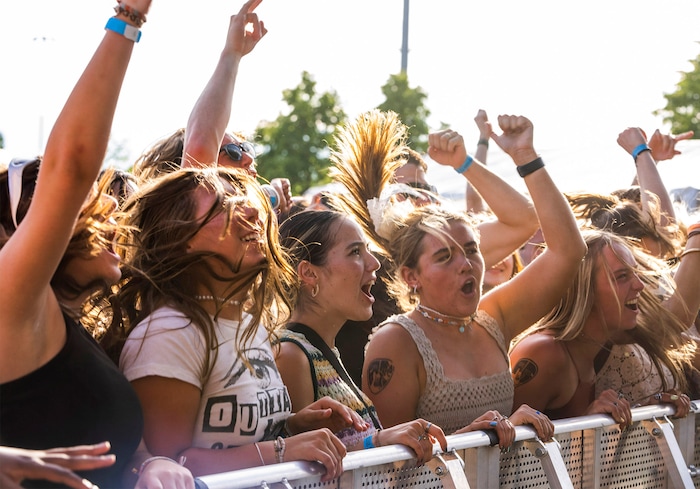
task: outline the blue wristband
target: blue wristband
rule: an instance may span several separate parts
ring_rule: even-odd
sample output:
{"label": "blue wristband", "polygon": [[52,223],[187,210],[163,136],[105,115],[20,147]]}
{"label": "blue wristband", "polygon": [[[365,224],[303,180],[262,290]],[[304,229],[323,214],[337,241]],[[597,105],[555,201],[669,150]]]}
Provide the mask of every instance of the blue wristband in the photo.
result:
{"label": "blue wristband", "polygon": [[642,143],[635,147],[631,154],[635,162],[636,162],[637,158],[638,158],[639,154],[645,151],[652,151],[646,143]]}
{"label": "blue wristband", "polygon": [[474,160],[473,159],[470,155],[467,155],[467,157],[464,162],[460,167],[455,169],[456,173],[462,174],[470,167]]}
{"label": "blue wristband", "polygon": [[375,448],[375,446],[373,442],[373,435],[371,435],[366,437],[365,436],[363,443],[364,449],[368,449]]}
{"label": "blue wristband", "polygon": [[140,41],[141,35],[141,31],[136,27],[127,23],[123,20],[119,19],[113,17],[109,19],[105,27],[106,30],[110,30],[123,36],[128,39],[137,43]]}

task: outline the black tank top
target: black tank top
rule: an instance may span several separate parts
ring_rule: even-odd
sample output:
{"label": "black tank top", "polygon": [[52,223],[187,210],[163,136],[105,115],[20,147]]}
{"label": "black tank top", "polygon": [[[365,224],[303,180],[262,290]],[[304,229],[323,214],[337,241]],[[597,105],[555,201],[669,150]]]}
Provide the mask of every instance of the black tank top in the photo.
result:
{"label": "black tank top", "polygon": [[[59,353],[45,365],[23,377],[0,385],[0,445],[33,449],[44,449],[96,443],[109,440],[112,448],[110,452],[116,455],[116,462],[112,467],[79,473],[102,489],[121,487],[122,473],[140,442],[143,430],[143,416],[138,398],[130,384],[87,331],[79,324],[65,316],[67,332],[66,343]],[[65,487],[42,481],[25,481],[23,487]]]}

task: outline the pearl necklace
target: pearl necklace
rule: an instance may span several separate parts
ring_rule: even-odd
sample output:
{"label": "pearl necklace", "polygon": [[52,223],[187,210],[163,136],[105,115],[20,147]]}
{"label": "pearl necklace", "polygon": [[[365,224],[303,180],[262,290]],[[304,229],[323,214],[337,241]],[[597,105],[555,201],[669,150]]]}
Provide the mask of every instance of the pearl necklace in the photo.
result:
{"label": "pearl necklace", "polygon": [[[459,326],[459,332],[464,333],[466,327],[471,331],[472,327],[471,325],[476,315],[476,312],[465,318],[460,318],[446,315],[420,304],[416,305],[416,311],[420,313],[424,317],[441,325],[455,326]],[[438,315],[443,317],[432,316],[430,313]]]}
{"label": "pearl necklace", "polygon": [[195,295],[194,298],[198,301],[215,301],[220,304],[227,303],[231,306],[240,306],[240,301],[236,300],[228,300],[228,301],[223,298],[217,297],[210,295]]}

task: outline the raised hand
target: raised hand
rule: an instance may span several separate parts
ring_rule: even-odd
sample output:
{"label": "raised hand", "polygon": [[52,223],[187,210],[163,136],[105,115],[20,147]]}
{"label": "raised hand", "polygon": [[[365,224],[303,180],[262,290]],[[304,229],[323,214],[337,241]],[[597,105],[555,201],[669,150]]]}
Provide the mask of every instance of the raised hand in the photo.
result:
{"label": "raised hand", "polygon": [[230,22],[226,45],[226,49],[230,49],[241,56],[244,56],[251,52],[260,40],[267,32],[263,22],[258,17],[254,10],[260,4],[262,0],[248,0],[241,8],[238,14],[232,16]]}
{"label": "raised hand", "polygon": [[671,159],[675,156],[681,154],[681,152],[675,149],[676,143],[683,140],[691,139],[694,134],[694,131],[688,131],[675,136],[670,134],[663,134],[657,129],[649,140],[648,144],[651,150],[653,158],[657,162]]}
{"label": "raised hand", "polygon": [[480,134],[480,139],[484,139],[488,141],[491,137],[493,130],[492,126],[488,119],[487,113],[483,109],[479,109],[476,116],[475,115],[474,120],[479,130]]}
{"label": "raised hand", "polygon": [[492,138],[504,152],[508,154],[518,166],[533,161],[537,156],[533,144],[533,136],[534,130],[532,122],[524,116],[504,115],[498,116],[498,123],[502,132],[501,134],[493,133]]}
{"label": "raised hand", "polygon": [[628,127],[618,135],[617,143],[631,155],[636,147],[642,144],[647,144],[647,139],[646,135],[642,129],[637,127]]}
{"label": "raised hand", "polygon": [[428,153],[431,159],[442,165],[458,168],[464,163],[467,153],[464,143],[463,137],[458,133],[450,129],[446,129],[429,134],[429,144]]}

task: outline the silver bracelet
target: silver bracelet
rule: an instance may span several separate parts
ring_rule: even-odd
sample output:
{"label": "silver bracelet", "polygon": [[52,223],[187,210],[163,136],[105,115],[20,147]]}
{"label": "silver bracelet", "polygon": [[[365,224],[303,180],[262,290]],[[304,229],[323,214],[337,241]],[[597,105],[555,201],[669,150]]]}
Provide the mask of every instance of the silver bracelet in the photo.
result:
{"label": "silver bracelet", "polygon": [[[140,477],[147,466],[152,462],[159,460],[166,460],[171,462],[175,464],[179,463],[169,457],[161,456],[154,456],[149,458],[148,458],[141,464],[139,469],[133,468],[132,473],[136,474]],[[183,464],[178,464],[181,465]]]}

